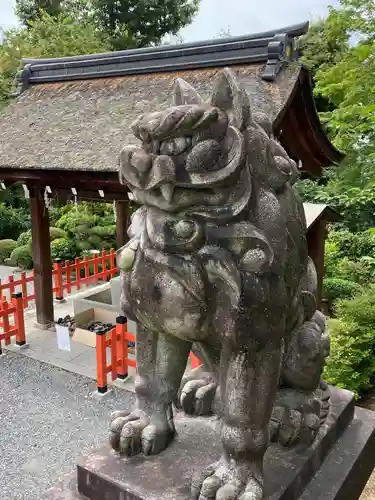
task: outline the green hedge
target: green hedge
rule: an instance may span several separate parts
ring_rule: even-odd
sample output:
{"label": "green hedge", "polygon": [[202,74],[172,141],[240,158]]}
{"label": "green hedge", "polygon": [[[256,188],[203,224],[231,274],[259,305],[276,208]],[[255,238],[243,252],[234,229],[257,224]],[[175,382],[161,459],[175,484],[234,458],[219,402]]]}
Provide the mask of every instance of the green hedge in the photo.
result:
{"label": "green hedge", "polygon": [[357,397],[361,397],[367,391],[373,387],[375,376],[375,287],[370,287],[352,299],[338,301],[335,308],[336,319],[332,319],[328,322],[331,339],[331,353],[328,359],[324,375],[327,382],[353,391]]}
{"label": "green hedge", "polygon": [[19,246],[30,245],[31,248],[32,238],[32,234],[31,229],[27,231],[22,233],[21,233],[17,240],[17,242]]}
{"label": "green hedge", "polygon": [[325,299],[332,303],[339,299],[349,299],[362,292],[363,288],[358,283],[351,281],[339,278],[325,278],[323,282],[323,295]]}
{"label": "green hedge", "polygon": [[30,227],[30,213],[21,208],[17,209],[10,207],[0,203],[0,239],[12,239],[16,240],[21,233]]}
{"label": "green hedge", "polygon": [[51,256],[53,261],[60,259],[65,262],[67,260],[73,261],[78,254],[77,247],[74,239],[67,238],[59,238],[52,241],[51,246]]}
{"label": "green hedge", "polygon": [[51,242],[52,242],[57,239],[66,238],[67,236],[67,234],[63,229],[55,227],[50,227],[50,231],[49,229],[50,234],[50,238]]}
{"label": "green hedge", "polygon": [[11,264],[18,267],[22,269],[32,269],[33,265],[31,250],[29,245],[24,245],[18,247],[14,249],[10,256],[10,260]]}
{"label": "green hedge", "polygon": [[17,246],[17,242],[15,240],[9,239],[3,239],[5,240],[0,240],[0,263],[2,264],[4,263],[6,259],[8,259],[13,251]]}

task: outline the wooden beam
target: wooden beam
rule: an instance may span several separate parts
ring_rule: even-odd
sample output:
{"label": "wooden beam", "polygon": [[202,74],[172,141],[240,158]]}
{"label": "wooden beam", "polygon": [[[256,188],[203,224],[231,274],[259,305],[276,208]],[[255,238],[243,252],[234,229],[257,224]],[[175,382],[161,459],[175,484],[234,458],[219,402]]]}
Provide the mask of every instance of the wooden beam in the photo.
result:
{"label": "wooden beam", "polygon": [[128,231],[128,227],[130,223],[130,218],[129,201],[116,201],[116,240],[117,248],[121,248],[128,240],[127,231]]}
{"label": "wooden beam", "polygon": [[[118,184],[118,191],[103,191],[104,196],[100,196],[99,191],[93,191],[89,189],[83,189],[77,188],[77,201],[87,200],[91,200],[101,202],[112,202],[117,200],[125,202],[128,202],[129,198],[126,190],[121,190],[122,185]],[[63,203],[74,200],[74,197],[71,190],[56,188],[52,188],[52,192],[50,195],[51,199],[56,199],[58,202]]]}
{"label": "wooden beam", "polygon": [[105,191],[110,189],[121,192],[126,192],[126,187],[120,184],[117,172],[93,171],[52,170],[42,169],[34,169],[14,168],[4,167],[0,166],[0,179],[9,182],[21,182],[26,183],[31,186],[49,186],[53,189],[56,188],[69,189],[73,187],[77,189],[88,190],[92,191],[101,189]]}
{"label": "wooden beam", "polygon": [[309,228],[307,236],[308,246],[308,252],[315,265],[318,280],[317,299],[317,307],[320,308],[321,304],[323,290],[324,266],[325,242],[327,234],[327,223],[324,219],[319,220]]}
{"label": "wooden beam", "polygon": [[48,210],[45,206],[42,189],[33,187],[30,191],[30,204],[32,220],[32,252],[34,268],[34,280],[37,322],[43,325],[49,325],[53,323],[54,319],[53,297],[52,284],[52,267],[50,243],[49,222]]}

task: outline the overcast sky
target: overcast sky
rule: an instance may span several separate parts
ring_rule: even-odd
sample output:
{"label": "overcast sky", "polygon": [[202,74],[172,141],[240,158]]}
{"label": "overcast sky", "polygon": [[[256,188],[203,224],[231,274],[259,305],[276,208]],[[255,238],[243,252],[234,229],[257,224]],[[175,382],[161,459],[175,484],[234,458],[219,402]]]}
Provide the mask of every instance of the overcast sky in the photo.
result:
{"label": "overcast sky", "polygon": [[[242,35],[285,26],[307,20],[316,19],[323,16],[327,13],[327,4],[338,5],[338,0],[247,0],[201,0],[200,10],[193,23],[182,31],[181,35],[185,41],[201,40],[215,37],[222,30],[230,30],[232,35]],[[15,0],[0,0],[0,27],[7,28],[17,25],[17,21],[13,13]]]}

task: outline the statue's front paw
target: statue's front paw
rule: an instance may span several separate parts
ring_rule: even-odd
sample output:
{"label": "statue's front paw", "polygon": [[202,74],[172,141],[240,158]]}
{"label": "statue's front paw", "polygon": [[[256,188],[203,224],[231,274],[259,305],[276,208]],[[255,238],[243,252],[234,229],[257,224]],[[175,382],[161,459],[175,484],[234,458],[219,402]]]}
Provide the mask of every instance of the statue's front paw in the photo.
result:
{"label": "statue's front paw", "polygon": [[142,452],[146,455],[157,454],[164,450],[169,444],[173,437],[174,433],[170,424],[168,423],[167,418],[162,418],[158,415],[155,417],[151,418],[143,411],[137,409],[132,412],[115,412],[112,416],[112,421],[110,427],[110,441],[112,448],[124,455],[131,456],[138,454]]}
{"label": "statue's front paw", "polygon": [[277,442],[283,446],[293,446],[299,443],[306,445],[310,445],[314,440],[319,430],[321,423],[319,416],[317,414],[309,412],[304,413],[298,410],[292,409],[285,407],[275,407],[271,418],[270,427],[270,438],[272,442]]}

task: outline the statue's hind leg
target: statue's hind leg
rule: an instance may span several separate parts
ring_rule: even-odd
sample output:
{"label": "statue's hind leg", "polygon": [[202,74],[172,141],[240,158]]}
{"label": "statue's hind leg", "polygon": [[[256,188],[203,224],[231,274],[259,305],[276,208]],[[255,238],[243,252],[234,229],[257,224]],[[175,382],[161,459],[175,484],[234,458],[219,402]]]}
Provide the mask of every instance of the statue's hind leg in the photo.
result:
{"label": "statue's hind leg", "polygon": [[151,332],[139,325],[137,333],[137,368],[138,374],[135,382],[136,400],[135,409],[131,412],[115,412],[112,418],[110,440],[113,448],[129,456],[142,452],[146,454],[156,454],[166,448],[172,439],[175,431],[173,422],[172,403],[175,400],[191,347],[191,343],[164,334]]}
{"label": "statue's hind leg", "polygon": [[223,420],[221,436],[223,448],[223,454],[220,460],[194,478],[192,486],[193,498],[198,499],[204,498],[226,500],[263,500],[263,458],[268,445],[268,428],[277,387],[281,354],[280,341],[270,342],[263,346],[256,343],[239,346],[228,340],[223,344],[221,383],[221,395],[223,406]]}

